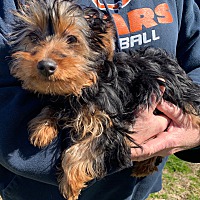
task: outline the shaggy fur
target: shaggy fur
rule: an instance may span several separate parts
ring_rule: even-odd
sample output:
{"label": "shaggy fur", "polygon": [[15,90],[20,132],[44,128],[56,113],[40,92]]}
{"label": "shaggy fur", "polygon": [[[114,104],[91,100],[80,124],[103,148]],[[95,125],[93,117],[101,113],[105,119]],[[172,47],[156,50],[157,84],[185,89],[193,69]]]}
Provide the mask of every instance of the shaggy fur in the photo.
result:
{"label": "shaggy fur", "polygon": [[160,87],[165,86],[163,98],[179,106],[186,113],[191,115],[195,126],[200,126],[200,88],[191,81],[180,67],[177,62],[160,49],[149,48],[127,54],[122,52],[114,54],[115,46],[115,31],[112,19],[95,9],[91,8],[82,8],[68,0],[55,0],[51,1],[39,0],[29,0],[25,5],[21,5],[18,11],[14,13],[15,19],[14,30],[10,37],[11,41],[13,62],[11,68],[11,73],[22,82],[22,87],[35,93],[54,96],[62,96],[65,102],[60,110],[59,99],[41,111],[29,124],[30,140],[33,145],[43,147],[51,143],[58,133],[58,127],[70,130],[68,135],[71,139],[71,145],[63,152],[62,161],[62,174],[59,180],[59,187],[64,197],[70,200],[78,199],[81,190],[87,186],[87,182],[95,178],[102,178],[112,169],[120,170],[129,167],[133,167],[133,175],[138,177],[145,176],[156,170],[161,158],[155,157],[142,162],[131,162],[130,148],[140,148],[130,137],[129,126],[135,122],[138,111],[152,106],[151,96],[155,95],[158,102],[162,98]]}

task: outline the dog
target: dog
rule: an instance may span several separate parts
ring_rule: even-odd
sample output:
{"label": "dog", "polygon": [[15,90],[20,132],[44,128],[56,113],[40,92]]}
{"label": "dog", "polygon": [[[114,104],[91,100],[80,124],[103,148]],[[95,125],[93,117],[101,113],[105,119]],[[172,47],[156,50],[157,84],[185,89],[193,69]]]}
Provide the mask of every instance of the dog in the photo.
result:
{"label": "dog", "polygon": [[[138,112],[151,106],[153,94],[158,102],[163,98],[173,103],[182,109],[185,114],[191,115],[194,126],[200,127],[200,87],[192,82],[179,65],[177,61],[163,50],[151,47],[127,53],[121,52],[115,52],[115,40],[116,31],[112,17],[94,8],[82,8],[71,0],[54,0],[50,1],[40,0],[28,0],[25,5],[21,5],[18,11],[14,12],[15,21],[13,30],[9,38],[12,51],[12,61],[10,70],[12,75],[21,81],[23,88],[32,92],[53,97],[62,97],[62,104],[58,100],[51,103],[48,107],[43,108],[40,114],[29,122],[30,141],[33,145],[42,148],[48,145],[57,137],[59,128],[64,131],[68,129],[71,143],[63,152],[61,163],[62,173],[58,179],[60,190],[64,197],[70,200],[76,200],[89,181],[102,178],[112,170],[120,170],[131,167],[133,171],[133,176],[142,177],[150,174],[157,170],[157,166],[163,158],[156,157],[140,162],[131,162],[131,148],[143,148],[131,138],[130,124],[134,126]],[[166,88],[163,94],[160,87]]]}

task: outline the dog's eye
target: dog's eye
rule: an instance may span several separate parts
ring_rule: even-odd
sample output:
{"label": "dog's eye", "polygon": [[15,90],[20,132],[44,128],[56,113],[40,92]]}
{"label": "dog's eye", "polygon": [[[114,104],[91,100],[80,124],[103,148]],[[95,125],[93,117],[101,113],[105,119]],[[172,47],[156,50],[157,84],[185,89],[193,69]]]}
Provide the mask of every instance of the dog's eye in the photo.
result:
{"label": "dog's eye", "polygon": [[32,51],[31,52],[32,57],[33,56],[37,54],[37,52],[38,51],[34,50]]}
{"label": "dog's eye", "polygon": [[67,38],[67,42],[68,44],[75,43],[78,41],[76,37],[72,35],[68,35]]}
{"label": "dog's eye", "polygon": [[31,41],[32,42],[34,43],[38,42],[39,38],[38,35],[37,35],[33,33],[29,35],[29,37]]}

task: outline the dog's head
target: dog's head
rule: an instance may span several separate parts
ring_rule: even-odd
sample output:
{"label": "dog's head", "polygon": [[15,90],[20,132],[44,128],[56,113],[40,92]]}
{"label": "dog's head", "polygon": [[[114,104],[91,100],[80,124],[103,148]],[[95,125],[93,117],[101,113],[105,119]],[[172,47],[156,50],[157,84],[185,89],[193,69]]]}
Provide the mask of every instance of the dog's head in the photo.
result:
{"label": "dog's head", "polygon": [[111,19],[94,8],[82,8],[68,0],[55,0],[51,1],[45,0],[28,0],[26,5],[21,5],[19,10],[14,13],[15,19],[14,30],[10,37],[13,51],[12,52],[13,61],[11,67],[11,74],[21,80],[24,88],[38,93],[56,95],[67,95],[69,94],[80,95],[82,88],[88,87],[94,84],[98,79],[97,75],[103,65],[104,60],[112,60],[114,49],[114,40],[115,30]]}

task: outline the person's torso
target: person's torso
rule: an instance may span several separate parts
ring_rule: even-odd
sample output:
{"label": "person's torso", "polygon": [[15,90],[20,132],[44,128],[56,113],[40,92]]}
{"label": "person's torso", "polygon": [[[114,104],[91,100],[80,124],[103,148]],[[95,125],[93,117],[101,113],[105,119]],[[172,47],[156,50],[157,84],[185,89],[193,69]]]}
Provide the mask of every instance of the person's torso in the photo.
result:
{"label": "person's torso", "polygon": [[[162,0],[147,0],[122,0],[122,5],[120,9],[118,1],[114,0],[107,0],[107,5],[109,9],[112,14],[117,27],[118,33],[120,37],[120,44],[122,51],[130,48],[137,49],[146,46],[152,46],[161,48],[165,49],[171,53],[176,54],[177,39],[178,41],[179,23],[180,19],[178,19],[177,1]],[[105,5],[102,0],[87,0],[83,1],[79,0],[80,5],[97,7],[101,10],[106,10]],[[182,0],[179,0],[179,4],[182,5]]]}

